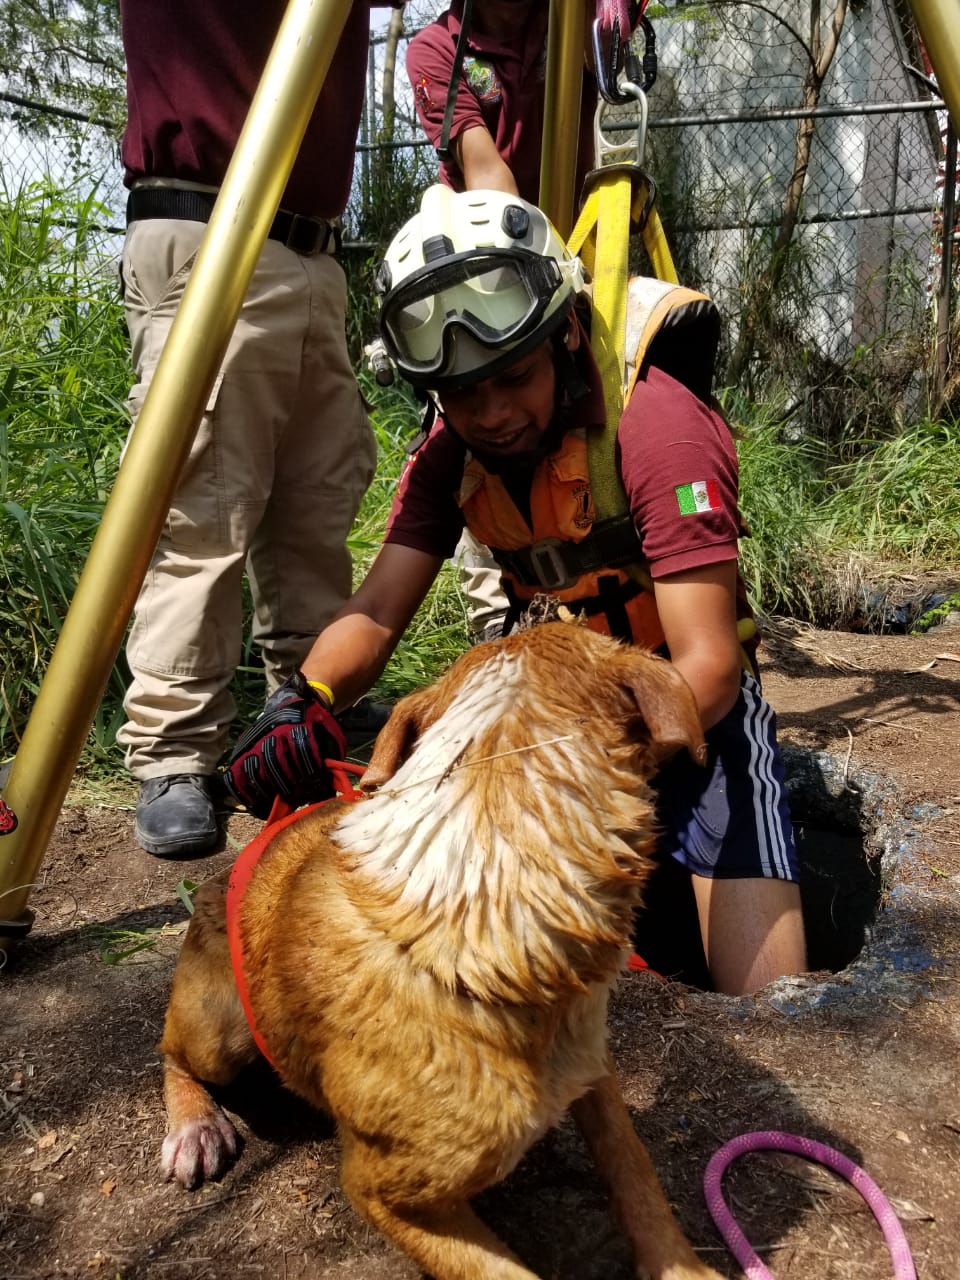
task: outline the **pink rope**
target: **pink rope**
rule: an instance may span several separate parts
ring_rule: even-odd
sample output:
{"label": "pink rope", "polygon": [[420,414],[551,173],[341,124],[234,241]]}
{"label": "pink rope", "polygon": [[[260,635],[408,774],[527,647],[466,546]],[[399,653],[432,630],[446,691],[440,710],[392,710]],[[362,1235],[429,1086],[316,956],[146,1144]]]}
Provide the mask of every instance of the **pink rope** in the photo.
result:
{"label": "pink rope", "polygon": [[908,1243],[893,1209],[875,1182],[858,1166],[835,1149],[807,1138],[778,1131],[761,1131],[741,1135],[727,1143],[710,1159],[704,1175],[704,1191],[708,1207],[717,1229],[749,1280],[775,1280],[772,1274],[754,1252],[723,1198],[721,1187],[722,1177],[728,1165],[741,1155],[760,1150],[779,1150],[798,1155],[832,1169],[850,1182],[864,1199],[878,1221],[894,1264],[894,1280],[916,1280],[916,1273]]}

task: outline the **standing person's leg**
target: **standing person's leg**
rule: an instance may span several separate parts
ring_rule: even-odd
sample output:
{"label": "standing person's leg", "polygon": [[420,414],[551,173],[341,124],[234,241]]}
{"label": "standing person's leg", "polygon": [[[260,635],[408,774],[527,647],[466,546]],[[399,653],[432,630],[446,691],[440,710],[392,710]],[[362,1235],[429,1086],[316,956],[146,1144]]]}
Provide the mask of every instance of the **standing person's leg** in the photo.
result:
{"label": "standing person's leg", "polygon": [[376,442],[350,361],[346,341],[346,284],[342,269],[332,256],[322,255],[297,260],[302,288],[308,298],[309,321],[303,340],[299,381],[288,420],[276,440],[273,491],[250,548],[248,569],[255,605],[252,635],[262,652],[270,692],[296,669],[318,634],[352,593],[352,560],[346,542],[361,501],[373,477],[376,461]]}
{"label": "standing person's leg", "polygon": [[757,680],[745,672],[737,702],[727,716],[707,732],[708,763],[704,770],[681,756],[668,763],[655,782],[663,831],[661,850],[681,863],[691,874],[704,951],[714,989],[731,994],[745,994],[784,974],[804,972],[807,962],[799,887],[799,870],[785,790],[773,710],[763,697]]}
{"label": "standing person's leg", "polygon": [[468,623],[472,637],[477,641],[496,639],[500,637],[510,604],[502,588],[500,569],[487,547],[478,541],[468,530],[464,530],[454,556],[460,572],[460,584],[467,601]]}
{"label": "standing person's leg", "polygon": [[[229,686],[241,652],[241,587],[246,553],[273,487],[274,437],[288,417],[282,398],[296,392],[304,317],[277,269],[264,273],[258,265],[137,602],[127,653],[133,678],[124,703],[128,718],[117,737],[127,750],[127,766],[142,783],[137,808],[136,836],[145,849],[162,856],[189,856],[213,847],[217,838],[216,821],[207,783],[223,751],[235,707]],[[138,380],[129,397],[135,417],[143,400],[205,228],[197,223],[150,219],[131,225],[124,252],[125,301]]]}

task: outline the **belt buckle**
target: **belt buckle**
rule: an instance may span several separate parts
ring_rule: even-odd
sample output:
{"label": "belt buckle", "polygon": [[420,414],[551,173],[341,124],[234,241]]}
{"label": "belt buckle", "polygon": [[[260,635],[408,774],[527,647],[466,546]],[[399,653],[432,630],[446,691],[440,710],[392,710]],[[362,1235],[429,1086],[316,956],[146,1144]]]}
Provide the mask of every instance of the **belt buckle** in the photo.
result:
{"label": "belt buckle", "polygon": [[530,547],[529,553],[531,566],[539,585],[549,590],[561,589],[573,582],[559,549],[563,544],[562,540],[555,538],[546,538]]}
{"label": "belt buckle", "polygon": [[331,234],[330,223],[315,218],[294,213],[291,217],[290,225],[283,242],[285,246],[304,256],[312,256],[326,250]]}

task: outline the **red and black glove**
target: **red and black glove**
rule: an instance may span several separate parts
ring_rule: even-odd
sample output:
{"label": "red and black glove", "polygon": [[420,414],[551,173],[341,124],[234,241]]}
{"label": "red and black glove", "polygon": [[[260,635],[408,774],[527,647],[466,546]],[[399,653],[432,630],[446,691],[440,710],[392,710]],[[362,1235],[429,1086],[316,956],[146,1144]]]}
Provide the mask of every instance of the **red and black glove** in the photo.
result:
{"label": "red and black glove", "polygon": [[221,776],[225,790],[258,818],[267,819],[278,795],[293,808],[331,798],[335,793],[334,779],[325,761],[331,759],[343,760],[347,751],[344,734],[321,695],[313,689],[301,672],[297,671],[267,699],[264,712],[240,737]]}

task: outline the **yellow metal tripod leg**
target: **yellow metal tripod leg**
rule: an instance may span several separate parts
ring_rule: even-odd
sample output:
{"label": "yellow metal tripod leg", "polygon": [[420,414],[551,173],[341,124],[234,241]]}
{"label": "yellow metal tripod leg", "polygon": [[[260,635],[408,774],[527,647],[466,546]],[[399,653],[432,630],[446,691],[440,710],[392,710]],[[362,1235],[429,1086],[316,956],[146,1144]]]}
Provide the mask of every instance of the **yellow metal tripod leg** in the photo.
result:
{"label": "yellow metal tripod leg", "polygon": [[960,135],[960,0],[909,0],[925,48],[935,72],[940,90],[948,108],[953,128]]}
{"label": "yellow metal tripod leg", "polygon": [[564,240],[568,236],[574,221],[575,190],[586,23],[586,0],[550,0],[547,65],[539,204]]}

